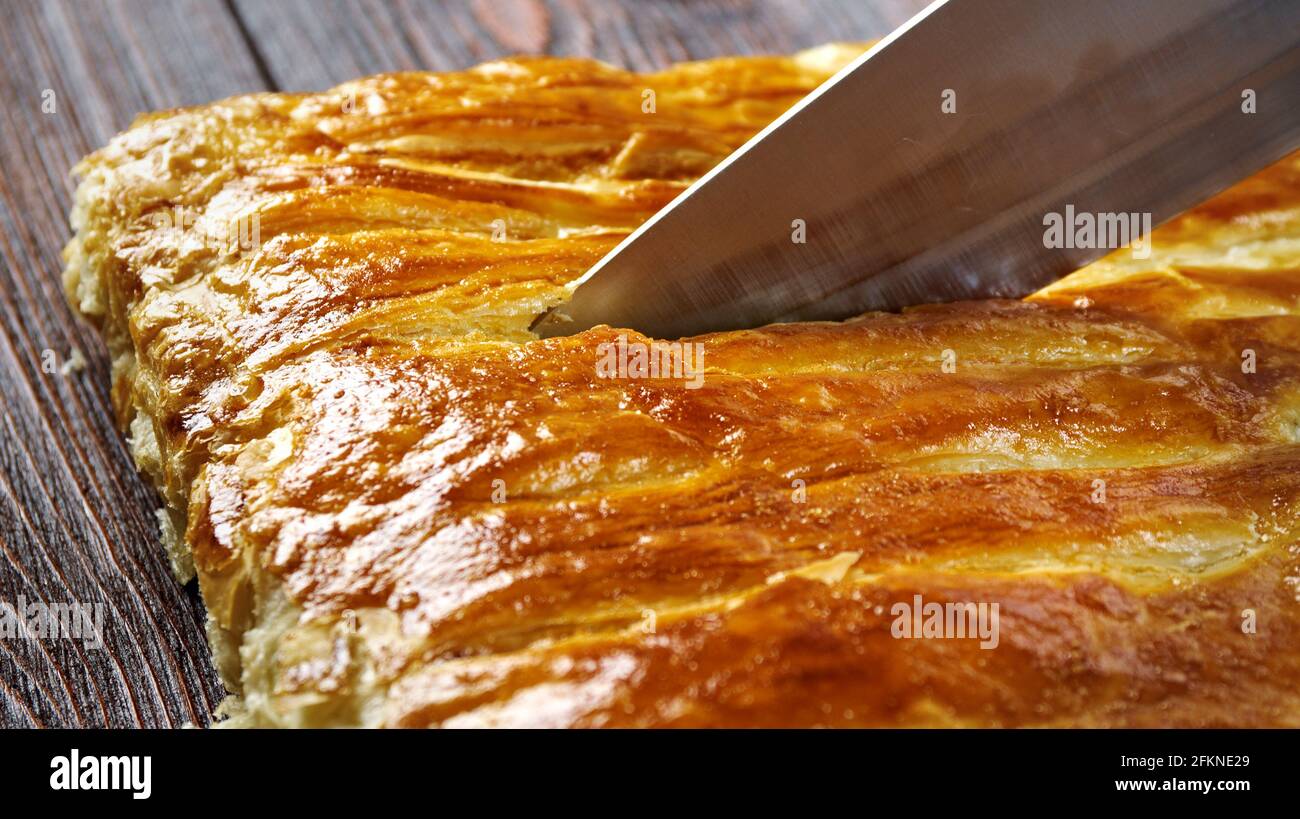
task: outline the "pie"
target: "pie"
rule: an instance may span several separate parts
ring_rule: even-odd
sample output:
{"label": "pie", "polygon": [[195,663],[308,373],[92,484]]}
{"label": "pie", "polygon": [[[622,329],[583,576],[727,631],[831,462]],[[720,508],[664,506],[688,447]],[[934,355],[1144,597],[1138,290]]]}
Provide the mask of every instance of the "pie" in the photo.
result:
{"label": "pie", "polygon": [[101,328],[112,359],[112,404],[139,467],[162,494],[161,533],[180,580],[198,575],[216,664],[229,691],[222,725],[259,726],[1300,726],[1300,152],[1157,229],[1149,259],[1120,250],[1022,301],[971,302],[701,336],[703,379],[608,377],[596,371],[601,349],[653,340],[610,326],[542,341],[527,329],[588,267],[691,182],[862,51],[842,44],[781,57],[715,59],[642,75],[583,59],[510,58],[458,73],[371,76],[319,94],[254,94],[147,116],[82,162],[64,278],[71,303]]}

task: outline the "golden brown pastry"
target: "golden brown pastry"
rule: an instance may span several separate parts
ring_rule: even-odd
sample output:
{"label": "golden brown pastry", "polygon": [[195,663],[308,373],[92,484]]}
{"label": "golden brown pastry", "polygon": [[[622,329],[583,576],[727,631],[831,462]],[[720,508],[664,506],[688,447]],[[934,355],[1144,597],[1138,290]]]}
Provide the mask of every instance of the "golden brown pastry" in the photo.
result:
{"label": "golden brown pastry", "polygon": [[[180,577],[198,571],[218,667],[231,691],[230,724],[295,726],[1158,725],[1300,725],[1300,153],[1158,230],[1149,260],[1117,253],[1023,302],[966,303],[703,337],[704,383],[597,377],[598,348],[626,331],[607,328],[540,342],[525,329],[594,261],[693,180],[860,51],[843,45],[783,58],[720,59],[640,76],[587,60],[515,58],[460,73],[379,75],[315,95],[258,94],[146,117],[83,162],[65,278],[70,299],[102,326],[113,357],[113,403],[140,465],[167,501],[162,525]],[[921,602],[997,604],[997,641],[899,637],[897,610]]]}

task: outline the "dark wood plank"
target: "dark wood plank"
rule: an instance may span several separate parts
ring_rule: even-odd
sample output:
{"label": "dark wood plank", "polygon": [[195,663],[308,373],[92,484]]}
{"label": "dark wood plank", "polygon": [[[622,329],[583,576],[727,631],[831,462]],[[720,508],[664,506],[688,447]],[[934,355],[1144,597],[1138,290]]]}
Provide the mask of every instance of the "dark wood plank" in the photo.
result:
{"label": "dark wood plank", "polygon": [[[104,649],[69,640],[0,639],[0,726],[169,726],[207,723],[221,693],[202,633],[203,610],[194,588],[182,589],[171,579],[151,515],[159,500],[137,475],[109,413],[107,356],[93,330],[73,318],[58,282],[73,184],[67,171],[82,155],[106,142],[139,112],[198,103],[250,90],[316,90],[371,72],[408,69],[451,70],[514,53],[587,55],[645,71],[679,60],[738,53],[784,52],[835,40],[862,40],[882,36],[924,5],[924,0],[809,0],[658,2],[639,0],[475,0],[446,3],[364,0],[10,0],[0,32],[0,159],[0,523],[0,603],[76,603],[104,610]],[[75,350],[86,356],[84,371],[59,372]],[[45,90],[55,92],[55,112],[40,110]],[[54,372],[42,366],[52,355]]]}
{"label": "dark wood plank", "polygon": [[464,0],[457,2],[357,0],[232,0],[234,8],[275,84],[282,90],[317,90],[370,73],[400,70],[455,70],[510,54],[586,55],[638,70],[652,70],[677,61],[733,54],[783,53],[832,41],[872,40],[888,33],[928,4],[923,0],[696,0],[692,2],[631,0]]}
{"label": "dark wood plank", "polygon": [[[221,694],[202,631],[202,608],[193,589],[183,589],[173,580],[159,545],[153,511],[160,502],[138,477],[109,414],[107,357],[93,330],[73,318],[59,286],[60,250],[68,238],[67,215],[74,183],[67,174],[72,163],[128,125],[138,112],[200,102],[262,87],[266,84],[229,9],[220,3],[31,2],[6,3],[7,18],[0,28],[0,88],[7,103],[0,112],[0,153],[5,159],[0,185],[0,442],[0,602],[77,603],[103,612],[103,649],[68,639],[0,639],[0,726],[171,726],[206,723]],[[60,372],[75,349],[86,356],[84,371]],[[54,113],[41,110],[46,89],[54,92]]]}

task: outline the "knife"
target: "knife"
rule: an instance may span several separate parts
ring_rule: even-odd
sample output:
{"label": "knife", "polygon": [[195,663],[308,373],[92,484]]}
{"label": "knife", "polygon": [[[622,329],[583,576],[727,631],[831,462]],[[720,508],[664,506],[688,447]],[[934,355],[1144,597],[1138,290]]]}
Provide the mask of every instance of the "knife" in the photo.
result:
{"label": "knife", "polygon": [[[952,300],[1026,296],[1297,149],[1300,140],[1300,3],[1295,0],[1119,0],[939,0],[806,97],[643,224],[573,285],[570,300],[537,318],[532,328],[542,337],[569,335],[603,323],[666,339],[788,321],[839,320],[870,311]],[[1087,220],[1109,224],[1104,236],[1081,230]]]}

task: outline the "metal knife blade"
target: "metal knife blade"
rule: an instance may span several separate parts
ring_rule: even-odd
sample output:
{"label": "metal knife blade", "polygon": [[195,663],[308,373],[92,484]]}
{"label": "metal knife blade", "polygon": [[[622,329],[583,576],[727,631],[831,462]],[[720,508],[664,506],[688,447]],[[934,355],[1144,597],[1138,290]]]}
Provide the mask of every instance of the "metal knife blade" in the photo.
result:
{"label": "metal knife blade", "polygon": [[640,227],[573,285],[572,298],[533,322],[540,336],[569,335],[602,323],[667,338],[787,321],[844,319],[864,312],[949,300],[1023,296],[1110,251],[1047,237],[1048,214],[1148,215],[1155,226],[1300,147],[1300,3],[1295,0],[1084,0],[939,0],[796,105]]}

